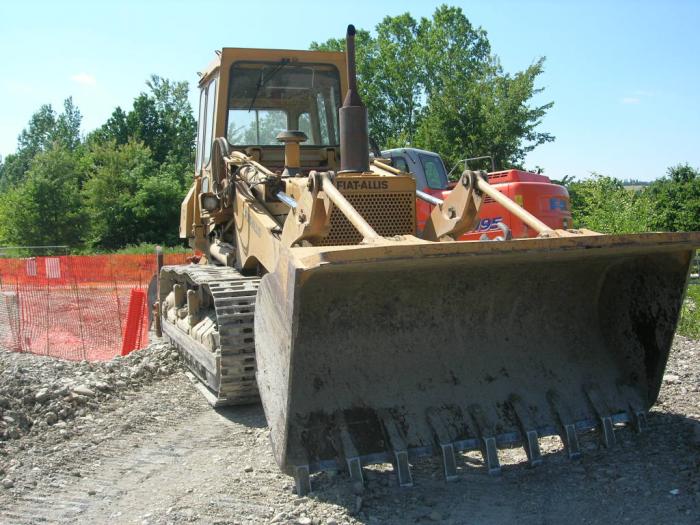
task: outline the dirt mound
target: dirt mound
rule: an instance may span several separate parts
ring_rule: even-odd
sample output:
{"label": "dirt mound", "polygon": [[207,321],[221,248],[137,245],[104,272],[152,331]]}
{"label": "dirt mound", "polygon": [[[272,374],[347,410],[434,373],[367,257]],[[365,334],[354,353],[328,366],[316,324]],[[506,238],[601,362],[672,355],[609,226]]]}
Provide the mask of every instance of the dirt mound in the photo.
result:
{"label": "dirt mound", "polygon": [[70,422],[77,416],[83,416],[100,408],[101,404],[124,391],[139,388],[145,383],[167,376],[180,369],[178,354],[162,342],[123,358],[118,357],[106,362],[74,362],[30,354],[0,351],[0,445],[5,441],[19,439],[26,435],[36,435],[50,426],[61,428],[61,434],[68,436],[70,432]]}

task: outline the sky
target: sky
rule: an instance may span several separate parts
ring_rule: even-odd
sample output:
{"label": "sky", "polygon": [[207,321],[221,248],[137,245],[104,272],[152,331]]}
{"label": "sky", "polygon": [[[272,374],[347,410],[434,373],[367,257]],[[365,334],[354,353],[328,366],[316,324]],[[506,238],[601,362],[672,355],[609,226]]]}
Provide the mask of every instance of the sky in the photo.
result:
{"label": "sky", "polygon": [[[117,105],[128,110],[152,73],[175,80],[188,80],[193,88],[191,99],[195,105],[197,72],[209,63],[220,47],[255,47],[307,49],[310,42],[342,37],[349,22],[371,31],[384,16],[410,12],[415,18],[429,17],[441,2],[461,7],[473,25],[486,29],[493,50],[508,73],[522,70],[541,56],[546,56],[545,71],[536,84],[545,90],[533,100],[537,103],[555,102],[538,129],[554,134],[556,141],[538,147],[525,159],[528,167],[540,166],[554,179],[566,175],[584,178],[595,172],[622,178],[652,180],[664,175],[668,167],[682,162],[700,168],[700,30],[700,0],[634,1],[498,1],[344,1],[180,1],[24,1],[0,0],[0,156],[16,151],[17,137],[39,106],[49,103],[59,111],[65,98],[72,96],[83,116],[83,133],[101,126]],[[464,156],[484,155],[489,152],[473,151]]]}

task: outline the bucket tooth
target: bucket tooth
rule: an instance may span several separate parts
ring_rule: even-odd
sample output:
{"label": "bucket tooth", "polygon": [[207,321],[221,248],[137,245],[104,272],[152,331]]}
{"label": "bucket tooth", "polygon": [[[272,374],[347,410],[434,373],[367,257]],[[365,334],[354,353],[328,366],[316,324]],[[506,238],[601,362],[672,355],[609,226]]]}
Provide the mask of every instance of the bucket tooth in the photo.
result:
{"label": "bucket tooth", "polygon": [[308,465],[299,465],[294,468],[294,477],[297,495],[301,497],[306,495],[311,492],[311,485],[309,467]]}
{"label": "bucket tooth", "polygon": [[292,441],[292,445],[296,455],[290,457],[289,468],[295,481],[296,492],[299,497],[304,496],[311,492],[310,467],[308,453],[306,449],[302,444],[302,435],[295,433],[289,436]]}
{"label": "bucket tooth", "polygon": [[501,470],[500,462],[498,458],[497,445],[493,428],[480,406],[476,405],[470,405],[469,411],[476,424],[477,430],[482,442],[481,451],[488,470],[488,473],[492,475],[500,474]]}
{"label": "bucket tooth", "polygon": [[632,388],[628,386],[623,386],[619,388],[623,395],[628,401],[629,408],[631,413],[631,418],[632,424],[637,433],[641,433],[647,429],[647,420],[646,416],[647,412],[644,407],[644,405],[638,393]]}
{"label": "bucket tooth", "polygon": [[409,487],[413,485],[408,459],[408,455],[405,437],[394,419],[388,411],[381,409],[378,413],[384,427],[394,458],[394,468],[396,472],[400,487]]}
{"label": "bucket tooth", "polygon": [[553,391],[549,391],[547,395],[552,410],[558,423],[560,436],[568,455],[570,459],[577,459],[581,457],[581,453],[573,417],[567,407],[561,401],[557,393]]}
{"label": "bucket tooth", "polygon": [[538,441],[538,435],[536,430],[529,430],[525,431],[526,441],[526,445],[525,450],[528,457],[529,462],[530,466],[536,466],[542,463],[544,461],[542,459]]}
{"label": "bucket tooth", "polygon": [[442,454],[444,475],[447,482],[454,481],[458,479],[456,467],[456,462],[454,448],[453,444],[449,443],[444,444],[440,444]]}
{"label": "bucket tooth", "polygon": [[524,448],[527,455],[530,466],[536,466],[543,462],[539,446],[537,430],[535,430],[536,426],[530,410],[517,396],[511,396],[510,403],[515,413],[525,444]]}
{"label": "bucket tooth", "polygon": [[607,448],[612,447],[615,443],[614,427],[609,408],[597,386],[593,385],[585,386],[586,394],[597,415],[600,422],[600,434],[602,444]]}
{"label": "bucket tooth", "polygon": [[350,434],[345,418],[342,412],[336,413],[336,419],[339,429],[340,443],[342,450],[342,454],[345,460],[351,481],[355,483],[359,482],[364,485],[364,481],[361,462],[359,454]]}
{"label": "bucket tooth", "polygon": [[641,433],[647,430],[648,426],[647,419],[645,411],[633,411],[632,417],[633,425],[637,433]]}
{"label": "bucket tooth", "polygon": [[492,475],[500,474],[501,470],[500,463],[498,457],[495,437],[483,437],[484,448],[483,453],[488,469],[488,473]]}
{"label": "bucket tooth", "polygon": [[440,415],[438,410],[434,409],[429,409],[427,413],[428,421],[437,443],[441,450],[443,463],[443,471],[447,482],[453,481],[458,478],[457,474],[454,447],[451,441],[450,434],[447,426]]}

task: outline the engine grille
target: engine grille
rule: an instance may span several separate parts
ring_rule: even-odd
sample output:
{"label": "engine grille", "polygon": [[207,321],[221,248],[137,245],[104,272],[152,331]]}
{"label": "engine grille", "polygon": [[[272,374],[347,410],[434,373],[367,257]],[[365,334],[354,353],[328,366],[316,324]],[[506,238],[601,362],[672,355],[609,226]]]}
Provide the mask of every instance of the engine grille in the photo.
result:
{"label": "engine grille", "polygon": [[[360,193],[344,194],[345,197],[379,235],[386,237],[398,235],[415,235],[415,194],[407,192],[384,192],[380,193]],[[331,226],[329,234],[319,245],[324,246],[355,245],[363,241],[361,236],[339,209],[334,207],[331,213]]]}

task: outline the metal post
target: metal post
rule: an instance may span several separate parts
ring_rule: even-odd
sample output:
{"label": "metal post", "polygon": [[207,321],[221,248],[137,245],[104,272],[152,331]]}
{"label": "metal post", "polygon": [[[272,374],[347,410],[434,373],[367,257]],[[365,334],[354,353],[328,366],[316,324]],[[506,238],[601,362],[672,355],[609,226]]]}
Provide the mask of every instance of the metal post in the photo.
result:
{"label": "metal post", "polygon": [[156,276],[157,282],[156,291],[156,301],[153,306],[155,311],[154,314],[154,326],[157,337],[162,337],[161,315],[160,300],[160,274],[163,264],[163,248],[160,246],[156,246],[155,250],[156,258]]}

